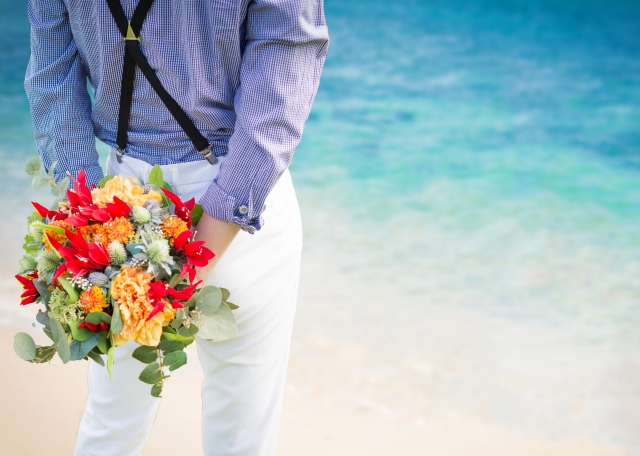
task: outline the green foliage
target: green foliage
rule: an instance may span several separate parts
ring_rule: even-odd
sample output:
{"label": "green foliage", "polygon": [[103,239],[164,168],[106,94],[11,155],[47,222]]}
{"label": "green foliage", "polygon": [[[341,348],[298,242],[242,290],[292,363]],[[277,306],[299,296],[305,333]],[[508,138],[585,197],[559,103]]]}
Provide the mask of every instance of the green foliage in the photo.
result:
{"label": "green foliage", "polygon": [[74,320],[78,320],[82,314],[80,304],[77,300],[73,303],[70,302],[71,300],[65,291],[63,291],[57,288],[54,288],[49,299],[49,309],[48,311],[49,315],[59,320],[60,322],[69,324],[71,326],[70,322]]}
{"label": "green foliage", "polygon": [[191,209],[191,214],[192,222],[193,226],[197,226],[197,225],[201,218],[204,212],[203,208],[200,204],[196,204],[192,210]]}
{"label": "green foliage", "polygon": [[164,366],[168,366],[170,371],[173,371],[186,364],[187,362],[187,354],[183,351],[175,351],[166,355],[163,361]]}
{"label": "green foliage", "polygon": [[70,359],[70,349],[68,339],[65,331],[61,324],[58,320],[54,318],[50,318],[50,324],[54,342],[55,342],[57,349],[59,355],[64,364],[68,363]]}
{"label": "green foliage", "polygon": [[197,309],[204,313],[213,313],[219,308],[222,301],[222,293],[219,287],[211,286],[206,286],[201,289],[196,298],[196,305]]}
{"label": "green foliage", "polygon": [[38,276],[42,278],[47,276],[55,272],[59,265],[61,264],[62,260],[55,252],[51,251],[42,250],[37,253],[36,257]]}
{"label": "green foliage", "polygon": [[110,330],[111,328],[111,333],[116,335],[121,333],[124,327],[124,323],[123,323],[118,303],[112,300],[113,307],[113,311],[111,325]]}
{"label": "green foliage", "polygon": [[108,353],[112,347],[110,346],[110,342],[107,336],[107,332],[106,331],[102,331],[98,334],[100,335],[100,339],[98,342],[97,347],[99,351],[105,354],[109,354]]}
{"label": "green foliage", "polygon": [[226,303],[222,303],[215,312],[203,312],[203,315],[200,321],[205,325],[199,329],[199,334],[202,338],[216,342],[223,341],[235,336],[238,332],[237,324],[234,316],[230,308]]}
{"label": "green foliage", "polygon": [[180,350],[184,350],[184,345],[182,342],[165,339],[161,341],[158,347],[162,351],[164,355]]}
{"label": "green foliage", "polygon": [[145,346],[139,346],[133,351],[132,356],[137,360],[145,364],[148,364],[154,362],[158,359],[158,353],[155,347]]}
{"label": "green foliage", "polygon": [[74,339],[70,344],[70,358],[73,362],[73,360],[80,360],[85,358],[94,347],[96,347],[100,339],[100,335],[94,332],[91,337],[83,341],[79,341]]}
{"label": "green foliage", "polygon": [[182,336],[187,337],[194,336],[197,332],[198,334],[199,328],[194,324],[192,324],[188,326],[190,327],[183,326],[178,329],[178,334]]}
{"label": "green foliage", "polygon": [[220,288],[221,292],[221,300],[226,302],[230,296],[230,293],[228,289],[224,288]]}
{"label": "green foliage", "polygon": [[50,346],[38,346],[36,349],[36,355],[34,359],[30,360],[30,362],[35,363],[43,363],[51,361],[56,352],[56,348],[55,344]]}
{"label": "green foliage", "polygon": [[112,320],[111,316],[103,312],[99,311],[95,311],[90,313],[85,317],[85,321],[92,324],[99,324],[102,322],[109,324],[110,324]]}
{"label": "green foliage", "polygon": [[151,389],[151,395],[154,397],[160,398],[161,397],[162,389],[162,383],[160,383],[153,385],[153,387]]}
{"label": "green foliage", "polygon": [[107,182],[115,177],[115,175],[109,174],[110,175],[106,175],[101,179],[100,180],[97,185],[102,188],[104,187]]}
{"label": "green foliage", "polygon": [[13,344],[15,353],[22,359],[28,361],[33,360],[36,356],[36,346],[34,341],[32,337],[25,333],[21,332],[14,335],[14,344]]}
{"label": "green foliage", "polygon": [[73,304],[74,303],[79,299],[79,295],[78,291],[70,282],[70,281],[64,278],[61,277],[57,279],[64,289],[66,291],[69,298],[69,303]]}
{"label": "green foliage", "polygon": [[26,272],[33,271],[37,266],[37,262],[33,255],[26,254],[21,257],[19,261],[20,269],[21,272]]}
{"label": "green foliage", "polygon": [[73,320],[69,320],[68,323],[70,329],[73,337],[76,341],[82,342],[86,341],[92,338],[96,333],[87,328],[79,328],[78,325],[82,322],[78,318]]}
{"label": "green foliage", "polygon": [[47,313],[43,313],[40,309],[36,315],[36,320],[46,328],[50,330],[50,319]]}
{"label": "green foliage", "polygon": [[154,363],[148,364],[142,372],[138,378],[145,383],[151,384],[155,384],[161,380],[162,373],[161,372],[159,363],[155,362]]}
{"label": "green foliage", "polygon": [[43,230],[49,230],[54,232],[58,234],[65,235],[66,233],[64,229],[60,227],[39,222],[36,221],[31,224],[32,227],[39,228]]}
{"label": "green foliage", "polygon": [[25,166],[25,170],[27,174],[32,176],[39,172],[41,168],[41,164],[39,159],[34,157],[29,157],[26,161]]}
{"label": "green foliage", "polygon": [[111,346],[108,351],[107,356],[107,370],[109,374],[110,378],[112,378],[112,373],[114,361],[114,348],[116,347]]}
{"label": "green foliage", "polygon": [[33,283],[42,299],[42,300],[46,307],[48,305],[51,294],[46,283],[41,280],[33,280]]}
{"label": "green foliage", "polygon": [[93,360],[98,364],[104,367],[105,367],[105,365],[104,361],[99,353],[97,353],[95,348],[87,354],[87,357]]}

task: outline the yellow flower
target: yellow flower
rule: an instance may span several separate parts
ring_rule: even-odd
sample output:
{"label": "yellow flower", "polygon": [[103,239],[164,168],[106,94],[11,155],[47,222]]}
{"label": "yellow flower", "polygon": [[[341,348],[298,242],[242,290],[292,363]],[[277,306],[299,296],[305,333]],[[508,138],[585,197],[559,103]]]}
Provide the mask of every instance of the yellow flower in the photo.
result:
{"label": "yellow flower", "polygon": [[131,223],[127,218],[123,217],[118,217],[108,223],[108,241],[103,245],[108,245],[112,241],[116,240],[123,244],[127,244],[131,236],[135,233],[135,229]]}
{"label": "yellow flower", "polygon": [[183,232],[188,230],[187,223],[182,220],[176,216],[170,216],[164,220],[160,227],[165,237],[170,238],[174,238]]}
{"label": "yellow flower", "polygon": [[93,201],[101,207],[105,207],[107,203],[112,203],[115,196],[133,206],[143,206],[148,200],[155,200],[160,203],[162,198],[159,192],[152,190],[145,194],[143,188],[137,180],[130,177],[126,179],[122,175],[118,175],[107,182],[103,188],[96,188],[92,190],[92,195]]}
{"label": "yellow flower", "polygon": [[82,291],[79,298],[80,304],[83,310],[87,314],[96,311],[101,311],[107,306],[106,299],[100,287],[96,286],[92,286],[89,290]]}
{"label": "yellow flower", "polygon": [[153,309],[147,294],[149,283],[155,278],[143,270],[124,266],[112,282],[112,297],[117,301],[124,326],[120,334],[113,337],[116,346],[124,344],[129,340],[134,340],[142,345],[153,346],[159,344],[163,326],[169,323],[175,315],[175,311],[167,301],[163,310],[147,321],[148,317]]}
{"label": "yellow flower", "polygon": [[[63,234],[59,234],[51,230],[47,230],[45,229],[42,237],[42,241],[45,245],[45,251],[51,251],[51,246],[49,241],[47,235],[52,238],[56,240],[62,244],[66,241],[66,236]],[[64,221],[53,220],[49,224],[50,226],[54,226],[71,230],[73,228]]]}

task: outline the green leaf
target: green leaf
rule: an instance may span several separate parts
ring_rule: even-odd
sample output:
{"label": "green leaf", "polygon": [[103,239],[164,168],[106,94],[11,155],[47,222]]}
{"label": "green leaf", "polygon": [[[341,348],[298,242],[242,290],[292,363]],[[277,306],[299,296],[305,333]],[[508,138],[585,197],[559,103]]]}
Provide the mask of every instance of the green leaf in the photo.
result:
{"label": "green leaf", "polygon": [[68,324],[72,334],[73,338],[79,342],[83,342],[88,340],[93,337],[97,333],[95,333],[87,328],[79,328],[78,326],[81,322],[81,320],[69,320]]}
{"label": "green leaf", "polygon": [[93,360],[100,365],[104,367],[105,365],[105,363],[101,355],[97,353],[96,353],[95,349],[94,349],[87,354],[88,357]]}
{"label": "green leaf", "polygon": [[69,344],[66,333],[60,322],[55,318],[50,318],[50,323],[52,335],[57,347],[57,351],[60,357],[64,364],[68,363],[70,359],[70,349]]}
{"label": "green leaf", "polygon": [[224,288],[220,288],[221,292],[221,300],[226,302],[230,296],[230,293],[228,289]]}
{"label": "green leaf", "polygon": [[109,374],[110,378],[112,378],[112,372],[114,361],[114,351],[115,347],[111,346],[108,351],[107,356],[107,370]]}
{"label": "green leaf", "polygon": [[27,234],[24,238],[24,244],[22,245],[22,249],[28,254],[35,254],[38,250],[38,246],[36,245],[30,245],[33,241],[34,243],[34,238]]}
{"label": "green leaf", "polygon": [[155,186],[159,189],[162,187],[164,182],[162,170],[160,166],[156,164],[152,168],[149,175],[148,183]]}
{"label": "green leaf", "polygon": [[145,364],[148,364],[157,361],[158,355],[155,347],[145,346],[139,346],[133,351],[132,356],[135,359]]}
{"label": "green leaf", "polygon": [[98,187],[104,188],[105,184],[109,181],[115,177],[115,175],[111,174],[107,174],[109,175],[106,175],[101,179],[100,180],[97,185],[98,185]]}
{"label": "green leaf", "polygon": [[110,348],[110,344],[107,337],[107,333],[106,331],[102,331],[98,334],[100,334],[100,339],[97,345],[97,347],[102,353],[107,354]]}
{"label": "green leaf", "polygon": [[222,295],[221,290],[217,287],[209,285],[201,289],[196,298],[196,308],[205,314],[210,314],[215,312],[219,308],[222,301]]}
{"label": "green leaf", "polygon": [[173,288],[180,282],[181,278],[180,279],[180,274],[175,274],[171,279],[169,283],[169,286]]}
{"label": "green leaf", "polygon": [[85,321],[92,324],[99,324],[102,322],[106,322],[104,323],[110,324],[112,320],[111,316],[103,312],[99,311],[95,311],[90,313],[85,317]]}
{"label": "green leaf", "polygon": [[114,301],[113,304],[113,312],[111,324],[111,330],[112,334],[120,334],[124,327],[118,303]]}
{"label": "green leaf", "polygon": [[164,188],[172,192],[173,192],[173,190],[171,186],[168,182],[163,180],[162,188]]}
{"label": "green leaf", "polygon": [[43,331],[47,337],[55,343],[55,340],[53,334],[51,330],[46,328],[43,328]]}
{"label": "green leaf", "polygon": [[160,384],[155,384],[151,389],[151,394],[153,397],[157,397],[159,398],[161,397],[162,389],[162,383],[158,383]]}
{"label": "green leaf", "polygon": [[179,332],[179,329],[182,324],[184,320],[183,318],[173,318],[175,319],[171,321],[170,326],[174,329]]}
{"label": "green leaf", "polygon": [[196,204],[192,210],[191,209],[191,214],[192,222],[193,226],[197,226],[197,225],[201,218],[204,212],[203,208],[200,204]]}
{"label": "green leaf", "polygon": [[166,355],[163,362],[164,366],[169,366],[169,370],[173,371],[186,364],[187,362],[187,354],[183,351],[175,351]]}
{"label": "green leaf", "polygon": [[34,341],[32,337],[25,333],[21,332],[14,335],[14,344],[13,344],[15,353],[22,359],[28,361],[33,360],[36,356],[36,346]]}
{"label": "green leaf", "polygon": [[180,327],[178,330],[178,334],[182,336],[187,337],[193,336],[197,333],[198,333],[199,329],[195,324],[191,324],[188,328],[184,326]]}
{"label": "green leaf", "polygon": [[43,363],[51,361],[57,350],[55,344],[50,346],[38,347],[36,349],[36,354],[35,358],[29,361],[33,363]]}
{"label": "green leaf", "polygon": [[48,178],[41,177],[41,174],[36,174],[33,179],[32,182],[32,187],[34,191],[37,191],[43,188],[50,183]]}
{"label": "green leaf", "polygon": [[48,177],[53,180],[54,179],[54,175],[55,169],[58,163],[58,162],[56,159],[51,165],[48,171]]}
{"label": "green leaf", "polygon": [[46,223],[38,222],[34,222],[33,225],[44,229],[52,231],[58,234],[64,235],[66,234],[64,228],[59,227],[45,224]]}
{"label": "green leaf", "polygon": [[186,346],[190,344],[195,340],[194,337],[186,337],[176,334],[166,332],[162,332],[162,337],[171,341],[178,341],[182,343]]}
{"label": "green leaf", "polygon": [[36,316],[36,320],[46,328],[50,330],[49,317],[47,313],[42,312],[42,310],[39,310]]}
{"label": "green leaf", "polygon": [[239,307],[239,306],[233,303],[229,302],[225,302],[226,305],[232,310],[238,309]]}
{"label": "green leaf", "polygon": [[41,164],[39,159],[34,157],[30,157],[26,160],[25,167],[25,171],[26,171],[28,175],[33,175],[37,173],[40,169],[41,168]]}
{"label": "green leaf", "polygon": [[158,347],[162,351],[164,355],[177,351],[184,349],[184,345],[181,341],[167,340],[162,340]]}
{"label": "green leaf", "polygon": [[226,340],[237,335],[238,331],[237,324],[231,310],[224,302],[215,313],[209,314],[204,314],[201,320],[204,325],[205,326],[199,329],[199,336],[205,339],[217,342]]}
{"label": "green leaf", "polygon": [[70,180],[68,176],[57,182],[57,184],[60,189],[62,193],[62,194],[66,194],[66,192],[69,186],[70,182]]}
{"label": "green leaf", "polygon": [[157,361],[146,366],[138,378],[142,381],[149,384],[155,384],[161,379],[161,374],[160,367]]}
{"label": "green leaf", "polygon": [[47,306],[48,306],[49,299],[51,295],[51,292],[50,292],[46,283],[40,280],[33,280],[33,283],[41,297],[46,307]]}
{"label": "green leaf", "polygon": [[70,360],[74,361],[84,359],[94,347],[96,347],[100,339],[100,335],[96,333],[92,333],[94,334],[88,339],[84,341],[79,341],[74,339],[70,344]]}
{"label": "green leaf", "polygon": [[58,280],[68,295],[69,297],[69,304],[75,304],[79,298],[79,294],[77,289],[71,284],[69,280],[59,276]]}

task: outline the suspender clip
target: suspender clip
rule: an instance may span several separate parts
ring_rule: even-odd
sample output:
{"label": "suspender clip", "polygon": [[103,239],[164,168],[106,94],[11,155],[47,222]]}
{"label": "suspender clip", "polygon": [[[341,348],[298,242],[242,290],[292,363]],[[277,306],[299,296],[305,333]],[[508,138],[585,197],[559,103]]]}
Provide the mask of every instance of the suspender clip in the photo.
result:
{"label": "suspender clip", "polygon": [[211,144],[209,144],[208,147],[198,152],[203,155],[206,160],[212,165],[216,164],[218,161],[217,157],[212,153],[211,148]]}
{"label": "suspender clip", "polygon": [[118,162],[118,163],[122,163],[122,158],[125,154],[126,152],[126,148],[124,149],[122,149],[118,146],[117,146],[113,149],[115,149],[116,158]]}
{"label": "suspender clip", "polygon": [[140,37],[136,37],[135,33],[134,33],[130,22],[128,22],[127,33],[125,37],[123,37],[123,40],[127,41],[128,40],[137,40],[139,43],[140,41]]}

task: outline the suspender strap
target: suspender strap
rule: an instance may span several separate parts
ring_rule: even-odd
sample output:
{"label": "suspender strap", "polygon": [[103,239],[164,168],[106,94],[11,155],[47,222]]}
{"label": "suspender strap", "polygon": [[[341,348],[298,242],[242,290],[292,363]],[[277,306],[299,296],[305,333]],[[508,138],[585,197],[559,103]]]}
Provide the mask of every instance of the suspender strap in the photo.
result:
{"label": "suspender strap", "polygon": [[118,160],[124,153],[128,139],[127,133],[130,115],[136,63],[152,87],[174,118],[185,132],[197,150],[212,164],[218,161],[211,151],[211,146],[208,141],[199,131],[181,107],[162,85],[155,72],[140,49],[139,37],[143,22],[154,0],[141,0],[135,10],[130,23],[127,19],[119,0],[106,0],[115,22],[125,41],[125,47],[120,105],[118,123],[117,143],[119,150]]}

